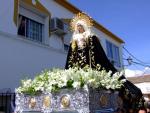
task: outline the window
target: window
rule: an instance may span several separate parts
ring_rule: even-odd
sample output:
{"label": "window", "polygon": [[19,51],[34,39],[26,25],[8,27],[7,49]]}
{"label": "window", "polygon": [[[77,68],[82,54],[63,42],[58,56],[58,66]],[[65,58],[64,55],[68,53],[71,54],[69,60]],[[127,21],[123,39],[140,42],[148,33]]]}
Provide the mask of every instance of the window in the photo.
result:
{"label": "window", "polygon": [[65,44],[64,45],[64,50],[67,51],[69,50],[69,45]]}
{"label": "window", "polygon": [[112,63],[113,64],[117,67],[121,67],[120,60],[119,51],[119,47],[118,47],[112,43],[108,41],[106,41],[107,51],[107,55],[109,59]]}
{"label": "window", "polygon": [[40,42],[44,41],[43,40],[43,27],[44,25],[40,23],[26,17],[21,15],[19,15],[19,21],[18,30],[18,34],[24,36],[29,39],[32,40]]}

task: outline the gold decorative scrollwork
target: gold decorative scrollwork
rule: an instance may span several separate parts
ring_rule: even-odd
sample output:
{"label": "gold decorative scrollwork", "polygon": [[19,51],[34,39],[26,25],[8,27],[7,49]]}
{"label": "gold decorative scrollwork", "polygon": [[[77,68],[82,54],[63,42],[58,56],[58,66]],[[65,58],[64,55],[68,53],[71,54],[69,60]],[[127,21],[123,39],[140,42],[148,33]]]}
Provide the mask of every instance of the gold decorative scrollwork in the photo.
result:
{"label": "gold decorative scrollwork", "polygon": [[100,97],[100,105],[105,107],[106,106],[108,105],[108,99],[106,95],[102,94]]}
{"label": "gold decorative scrollwork", "polygon": [[70,98],[66,95],[65,95],[61,97],[61,102],[60,102],[63,108],[68,108],[70,105]]}
{"label": "gold decorative scrollwork", "polygon": [[43,101],[43,106],[46,107],[50,107],[51,103],[51,99],[50,96],[44,96]]}
{"label": "gold decorative scrollwork", "polygon": [[30,98],[29,101],[29,108],[34,109],[36,105],[36,99],[34,98]]}

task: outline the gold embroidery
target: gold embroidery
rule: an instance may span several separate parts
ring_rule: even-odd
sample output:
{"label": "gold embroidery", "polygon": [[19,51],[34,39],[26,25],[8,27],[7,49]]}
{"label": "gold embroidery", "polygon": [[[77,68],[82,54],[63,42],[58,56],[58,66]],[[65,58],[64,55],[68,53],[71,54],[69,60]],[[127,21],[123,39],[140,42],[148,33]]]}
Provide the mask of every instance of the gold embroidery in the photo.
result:
{"label": "gold embroidery", "polygon": [[89,57],[90,63],[90,67],[93,66],[96,68],[96,65],[94,55],[94,51],[93,53],[94,49],[93,51],[94,47],[94,46],[92,42],[93,41],[91,36],[90,38],[89,36],[89,49],[90,47],[89,52]]}
{"label": "gold embroidery", "polygon": [[77,46],[77,42],[74,40],[72,40],[72,42],[71,47],[73,51],[74,51]]}
{"label": "gold embroidery", "polygon": [[75,40],[73,40],[71,45],[71,49],[70,53],[71,53],[68,60],[68,65],[69,69],[71,67],[85,67],[87,65],[92,68],[97,69],[95,70],[100,70],[101,67],[100,64],[96,64],[95,59],[95,54],[94,52],[95,46],[93,42],[93,38],[91,37],[90,37],[86,39],[86,47],[82,49],[78,48],[77,44]]}

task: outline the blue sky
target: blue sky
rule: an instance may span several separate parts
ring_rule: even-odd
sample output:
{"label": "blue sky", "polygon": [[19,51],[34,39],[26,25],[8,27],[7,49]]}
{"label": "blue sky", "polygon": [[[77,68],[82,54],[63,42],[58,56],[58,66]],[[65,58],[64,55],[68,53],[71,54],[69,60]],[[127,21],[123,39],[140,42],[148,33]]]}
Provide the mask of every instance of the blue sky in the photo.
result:
{"label": "blue sky", "polygon": [[[146,65],[150,65],[150,0],[69,0],[69,2],[70,2],[83,11],[87,13],[92,17],[98,22],[113,33],[125,41],[124,45],[130,53],[132,53],[135,57],[144,62],[149,64]],[[139,65],[133,64],[135,65],[132,65],[127,67],[128,69],[139,70],[143,70],[144,67]],[[124,58],[127,58],[129,55],[124,50]],[[134,58],[133,61],[137,62]],[[127,64],[127,62],[124,63]]]}

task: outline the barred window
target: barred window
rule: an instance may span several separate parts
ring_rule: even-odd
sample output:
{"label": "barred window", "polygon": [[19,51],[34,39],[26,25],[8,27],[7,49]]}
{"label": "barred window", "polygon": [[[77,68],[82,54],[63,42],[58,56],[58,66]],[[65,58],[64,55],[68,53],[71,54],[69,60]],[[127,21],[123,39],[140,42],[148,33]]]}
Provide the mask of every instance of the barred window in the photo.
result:
{"label": "barred window", "polygon": [[24,36],[28,39],[40,42],[44,41],[43,40],[43,27],[44,25],[40,23],[28,18],[24,16],[20,15],[19,17],[19,21],[18,34]]}
{"label": "barred window", "polygon": [[64,45],[64,49],[67,53],[69,49],[69,45],[65,44]]}

